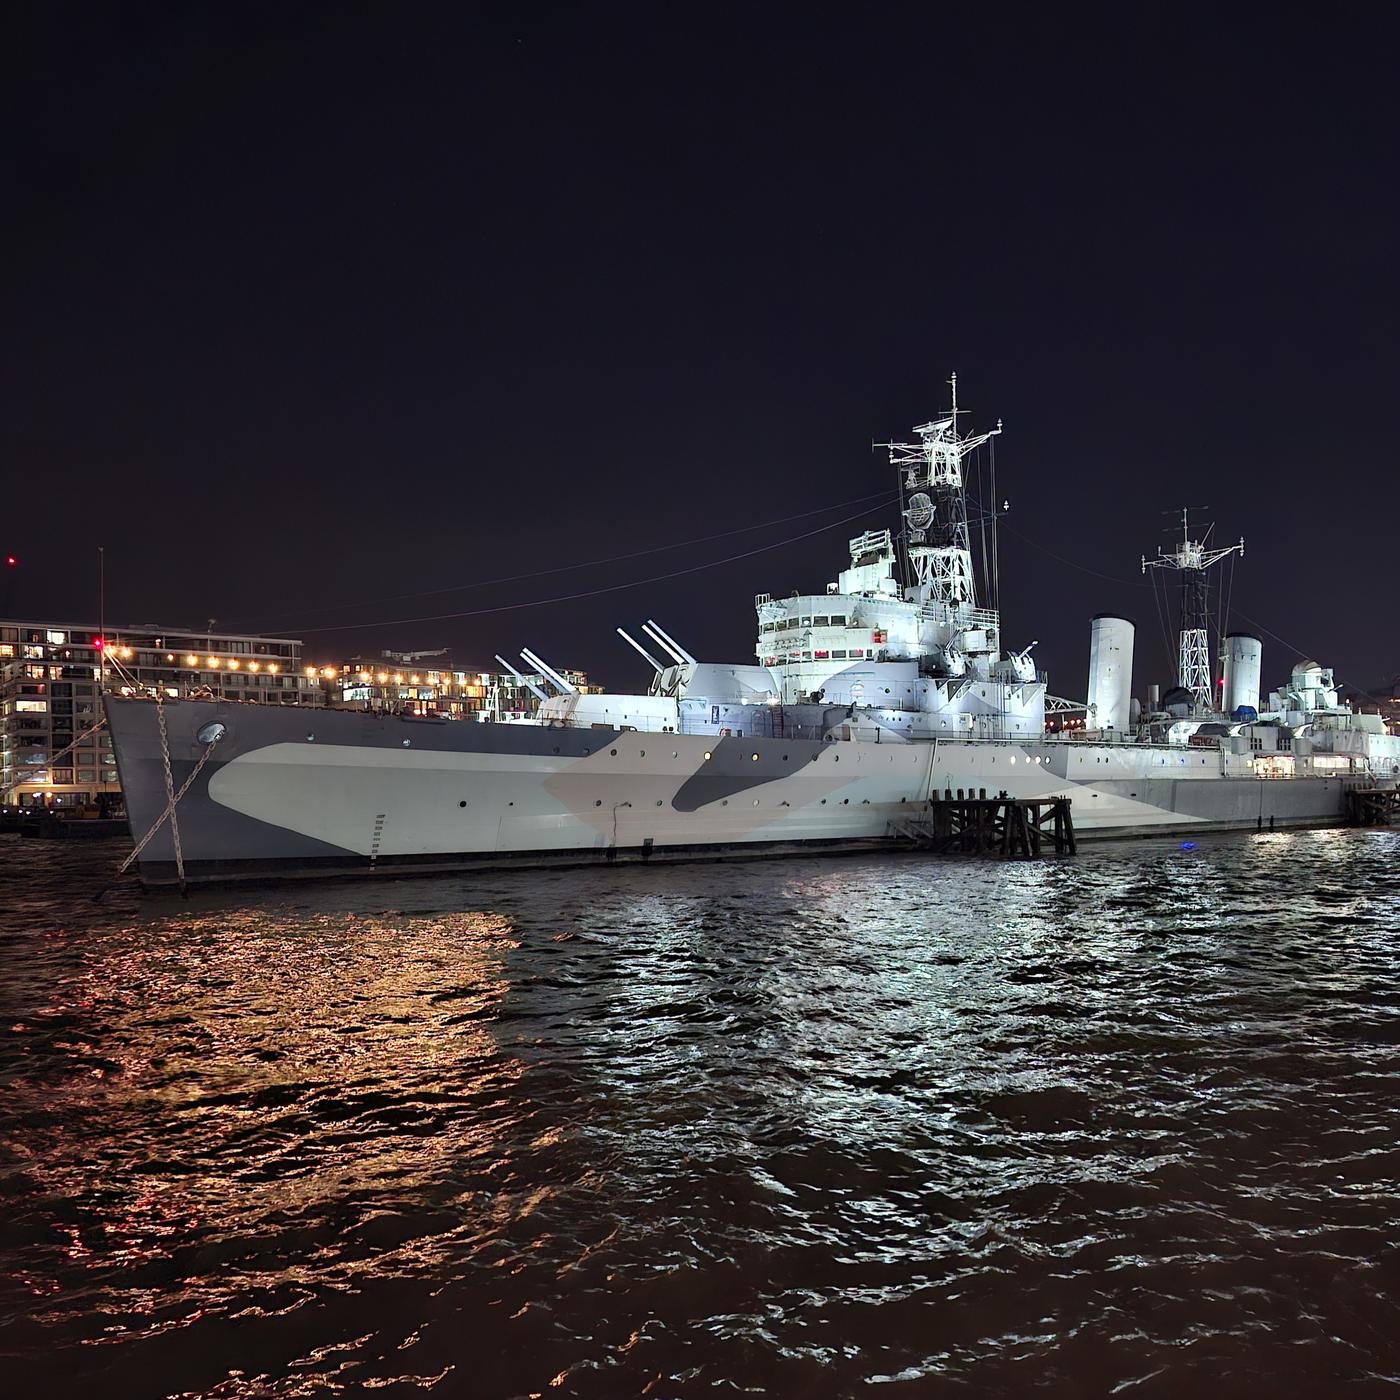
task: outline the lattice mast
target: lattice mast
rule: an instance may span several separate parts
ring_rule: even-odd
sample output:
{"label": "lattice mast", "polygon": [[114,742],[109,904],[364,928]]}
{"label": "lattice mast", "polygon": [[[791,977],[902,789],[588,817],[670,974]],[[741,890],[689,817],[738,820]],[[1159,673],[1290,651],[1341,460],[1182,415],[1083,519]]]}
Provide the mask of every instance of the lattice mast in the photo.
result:
{"label": "lattice mast", "polygon": [[888,450],[890,463],[902,474],[907,551],[917,601],[976,606],[976,595],[969,536],[967,502],[962,462],[965,455],[1002,431],[1002,423],[985,433],[960,437],[957,428],[957,375],[950,377],[951,407],[949,415],[915,428],[919,442],[875,444]]}
{"label": "lattice mast", "polygon": [[1198,711],[1211,712],[1215,709],[1209,640],[1206,572],[1209,568],[1236,553],[1243,557],[1245,545],[1243,536],[1236,544],[1224,548],[1208,549],[1204,539],[1198,541],[1191,538],[1189,515],[1191,509],[1205,508],[1182,508],[1182,540],[1171,554],[1159,547],[1159,557],[1152,560],[1142,557],[1142,573],[1150,567],[1179,572],[1181,579],[1181,599],[1178,685],[1192,693],[1194,706]]}

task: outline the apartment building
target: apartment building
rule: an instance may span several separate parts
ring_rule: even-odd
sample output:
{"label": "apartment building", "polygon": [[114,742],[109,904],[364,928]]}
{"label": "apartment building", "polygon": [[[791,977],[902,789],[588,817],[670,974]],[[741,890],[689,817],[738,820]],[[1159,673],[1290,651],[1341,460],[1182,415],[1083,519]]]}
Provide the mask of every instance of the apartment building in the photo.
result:
{"label": "apartment building", "polygon": [[[451,659],[445,650],[421,653],[382,652],[377,656],[356,655],[333,665],[304,667],[307,678],[320,677],[333,704],[473,720],[506,720],[528,718],[538,710],[540,700],[530,686],[548,693],[552,685],[536,673],[518,679],[511,674],[473,669]],[[565,679],[586,693],[596,692],[582,671],[564,671]]]}
{"label": "apartment building", "polygon": [[209,693],[232,700],[311,705],[327,702],[322,683],[304,674],[300,641],[157,625],[99,628],[89,623],[0,619],[0,804],[29,808],[107,807],[121,792],[108,736],[101,730],[89,733],[101,718],[100,694],[106,689],[131,694],[157,690],[171,697]]}

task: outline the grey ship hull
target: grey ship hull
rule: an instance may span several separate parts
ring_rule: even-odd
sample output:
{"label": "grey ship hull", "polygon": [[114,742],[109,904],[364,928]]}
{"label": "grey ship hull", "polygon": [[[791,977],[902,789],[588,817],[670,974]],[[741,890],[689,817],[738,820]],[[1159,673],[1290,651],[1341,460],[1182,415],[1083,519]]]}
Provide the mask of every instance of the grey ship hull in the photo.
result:
{"label": "grey ship hull", "polygon": [[[1081,837],[1334,824],[1344,816],[1347,780],[1333,776],[1267,781],[1218,774],[1206,766],[1124,774],[1120,757],[1096,759],[1084,745],[951,741],[911,743],[740,737],[449,721],[201,700],[164,701],[173,784],[179,790],[208,747],[198,736],[213,721],[224,730],[176,810],[186,875],[191,882],[642,860],[710,859],[725,856],[881,848],[890,841],[895,821],[918,812],[935,792],[984,789],[1024,797],[1069,794]],[[108,696],[106,704],[134,841],[147,834],[167,805],[156,702]],[[168,822],[143,850],[138,867],[144,883],[159,886],[176,880],[175,845]]]}

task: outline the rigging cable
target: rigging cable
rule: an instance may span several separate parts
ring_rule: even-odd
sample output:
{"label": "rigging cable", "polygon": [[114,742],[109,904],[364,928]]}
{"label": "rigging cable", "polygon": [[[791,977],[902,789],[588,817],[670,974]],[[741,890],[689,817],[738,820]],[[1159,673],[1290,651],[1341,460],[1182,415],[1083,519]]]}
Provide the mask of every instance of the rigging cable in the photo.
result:
{"label": "rigging cable", "polygon": [[717,533],[601,558],[539,570],[512,576],[501,576],[432,589],[403,593],[355,603],[339,603],[265,617],[262,622],[274,622],[288,617],[309,615],[423,597],[434,596],[493,585],[505,584],[619,562],[658,553],[668,552],[806,518],[829,511],[885,498],[887,493],[882,491],[802,512]]}
{"label": "rigging cable", "polygon": [[443,621],[507,612],[583,599],[622,591],[700,572],[759,555],[815,536],[869,514],[875,509],[892,504],[895,497],[887,496],[877,504],[803,533],[729,556],[650,577],[554,597],[443,614],[324,626],[313,626],[267,633],[271,636],[290,636],[297,632],[322,633],[344,631],[363,631],[371,628]]}
{"label": "rigging cable", "polygon": [[[1170,661],[1171,653],[1168,619],[1163,616],[1163,602],[1155,586],[1156,570],[1150,583],[1110,576],[1077,563],[1060,555],[1008,525],[1007,528],[1021,540],[1067,566],[1119,585],[1130,587],[1151,587],[1162,627],[1164,643]],[[1241,610],[1235,608],[1235,616],[1254,627],[1296,656],[1306,658],[1310,653],[1283,638]],[[1352,684],[1352,690],[1377,704],[1384,703],[1380,698]]]}
{"label": "rigging cable", "polygon": [[1124,586],[1135,587],[1149,587],[1146,582],[1128,580],[1109,575],[1080,564],[1059,554],[1024,534],[1008,524],[1003,527],[1019,539],[1052,558],[1065,565],[1095,577]]}
{"label": "rigging cable", "polygon": [[990,489],[992,520],[991,525],[991,559],[992,581],[991,592],[992,598],[991,607],[1000,612],[999,577],[998,527],[999,510],[996,487],[995,436],[988,438],[990,469]]}
{"label": "rigging cable", "polygon": [[983,597],[987,598],[987,607],[995,608],[993,589],[992,564],[988,548],[987,519],[986,509],[984,504],[983,477],[981,450],[979,445],[973,452],[974,467],[976,475],[976,494],[974,501],[978,515]]}
{"label": "rigging cable", "polygon": [[1224,642],[1231,612],[1236,555],[1232,552],[1229,557],[1229,567],[1224,589],[1220,591],[1220,606],[1218,610],[1218,619],[1217,628],[1219,643],[1223,653]]}

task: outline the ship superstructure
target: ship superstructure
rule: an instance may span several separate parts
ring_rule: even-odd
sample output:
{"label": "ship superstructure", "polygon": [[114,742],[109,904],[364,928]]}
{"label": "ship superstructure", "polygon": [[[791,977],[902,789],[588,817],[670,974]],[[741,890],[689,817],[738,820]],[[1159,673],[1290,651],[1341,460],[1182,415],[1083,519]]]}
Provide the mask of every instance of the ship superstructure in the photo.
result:
{"label": "ship superstructure", "polygon": [[[964,791],[1071,800],[1080,835],[1336,822],[1350,786],[1400,782],[1400,738],[1340,702],[1332,672],[1309,660],[1260,705],[1261,643],[1247,632],[1224,636],[1218,701],[1198,578],[1224,555],[1185,535],[1169,566],[1187,578],[1177,685],[1140,703],[1132,691],[1134,624],[1113,614],[1094,618],[1085,719],[1074,733],[1046,732],[1047,692],[1028,647],[1005,652],[995,590],[995,513],[968,493],[968,458],[1002,431],[960,435],[956,399],[950,412],[915,429],[910,441],[883,444],[900,486],[900,531],[877,527],[849,541],[849,564],[820,592],[757,596],[755,660],[706,663],[653,619],[642,625],[643,641],[617,630],[653,671],[646,693],[584,693],[534,651],[523,652],[529,670],[551,688],[534,722],[487,723],[341,710],[308,715],[234,702],[107,696],[107,710],[143,877],[149,881],[696,856],[877,846],[932,798]],[[979,559],[971,544],[990,524],[993,547]]]}
{"label": "ship superstructure", "polygon": [[[567,723],[622,722],[692,733],[825,735],[835,722],[884,735],[885,741],[1036,738],[1045,734],[1046,683],[1031,660],[1031,649],[1002,653],[1000,612],[979,600],[964,465],[968,455],[1000,434],[1001,428],[964,436],[958,432],[955,376],[952,407],[946,415],[914,429],[913,441],[880,443],[896,472],[904,527],[898,540],[888,528],[866,531],[849,541],[849,565],[820,592],[756,596],[755,664],[702,664],[651,619],[642,628],[663,661],[619,627],[621,634],[655,670],[648,697],[559,695],[542,707],[541,719]],[[992,561],[982,560],[984,578],[995,576]]]}
{"label": "ship superstructure", "polygon": [[[889,529],[870,531],[850,541],[850,564],[820,595],[757,596],[757,659],[775,678],[783,704],[817,697],[878,709],[885,694],[900,697],[895,709],[918,717],[898,724],[913,737],[928,738],[964,735],[991,738],[1038,735],[1044,731],[1045,687],[1030,658],[1030,648],[1002,655],[1000,611],[980,604],[971,540],[965,460],[1002,432],[1002,426],[966,437],[959,433],[955,375],[949,414],[915,428],[913,441],[882,443],[897,474],[904,528],[899,548]],[[984,577],[994,577],[992,561],[984,561]]]}

